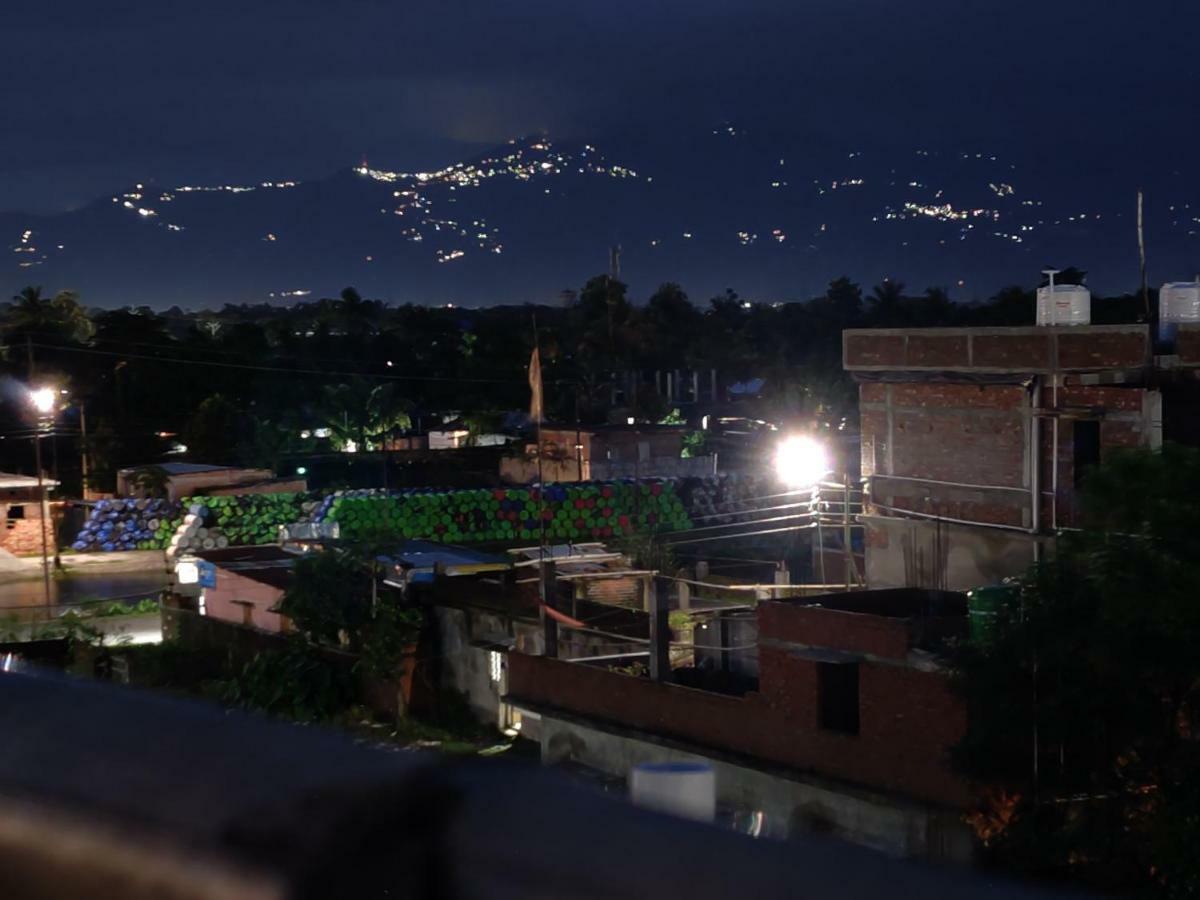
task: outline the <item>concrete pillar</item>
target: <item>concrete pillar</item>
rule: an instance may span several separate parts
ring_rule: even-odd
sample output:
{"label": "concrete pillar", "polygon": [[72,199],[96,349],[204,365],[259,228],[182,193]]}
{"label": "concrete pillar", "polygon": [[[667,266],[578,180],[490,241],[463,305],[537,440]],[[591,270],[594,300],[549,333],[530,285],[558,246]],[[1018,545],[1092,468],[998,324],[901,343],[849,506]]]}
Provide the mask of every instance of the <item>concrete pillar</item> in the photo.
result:
{"label": "concrete pillar", "polygon": [[683,582],[678,582],[678,607],[681,611],[690,609],[690,594],[691,586]]}
{"label": "concrete pillar", "polygon": [[650,655],[649,659],[650,679],[657,681],[671,681],[671,670],[669,650],[670,635],[669,624],[669,587],[666,579],[659,579],[653,582],[650,594]]}
{"label": "concrete pillar", "polygon": [[653,576],[641,576],[639,579],[641,603],[644,612],[650,613],[652,608]]}
{"label": "concrete pillar", "polygon": [[547,608],[556,609],[556,588],[555,565],[552,561],[546,560],[541,567],[540,578],[540,596],[543,605],[539,609],[543,629],[544,643],[544,655],[553,658],[558,658],[558,622],[552,616],[547,613]]}

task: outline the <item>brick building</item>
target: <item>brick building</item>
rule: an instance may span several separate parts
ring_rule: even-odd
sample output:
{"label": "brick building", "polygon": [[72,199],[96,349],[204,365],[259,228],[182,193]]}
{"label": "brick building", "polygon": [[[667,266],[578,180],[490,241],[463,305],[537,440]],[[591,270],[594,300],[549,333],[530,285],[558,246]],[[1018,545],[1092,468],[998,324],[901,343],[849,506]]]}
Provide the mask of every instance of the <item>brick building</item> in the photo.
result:
{"label": "brick building", "polygon": [[276,493],[305,491],[307,487],[306,479],[298,477],[277,478],[274,472],[268,469],[233,467],[200,463],[168,462],[122,469],[117,472],[117,496],[147,496],[147,492],[139,483],[139,476],[151,472],[162,481],[162,487],[167,499],[177,501],[189,496],[261,493]]}
{"label": "brick building", "polygon": [[[275,545],[235,547],[202,551],[196,555],[197,559],[212,566],[212,585],[193,587],[198,594],[198,609],[205,615],[228,622],[271,632],[288,632],[291,628],[290,620],[274,610],[294,578],[294,564],[299,555]],[[182,559],[178,565],[196,565],[194,561]]]}
{"label": "brick building", "polygon": [[1195,443],[1200,333],[1193,325],[1182,328],[1175,354],[1155,357],[1146,324],[1064,327],[848,330],[843,334],[844,366],[860,384],[862,471],[866,484],[867,581],[874,588],[909,586],[969,589],[1024,571],[1053,533],[1078,523],[1077,488],[1086,470],[1115,448],[1158,447],[1164,438]]}
{"label": "brick building", "polygon": [[508,700],[526,715],[536,716],[544,761],[567,759],[622,777],[637,762],[700,758],[716,766],[718,801],[729,806],[752,809],[764,818],[766,832],[780,836],[815,828],[902,855],[967,858],[970,844],[958,816],[972,796],[968,785],[949,768],[948,752],[965,732],[966,715],[940,664],[938,652],[946,636],[966,633],[965,598],[959,594],[905,590],[825,595],[802,602],[760,602],[757,607],[758,684],[741,693],[672,683],[679,672],[660,682],[601,664],[509,653]]}
{"label": "brick building", "polygon": [[[46,502],[45,509],[50,515],[43,517],[43,510],[36,477],[9,473],[0,473],[0,513],[4,526],[0,533],[0,549],[16,555],[28,555],[41,554],[44,545],[52,555],[55,551],[57,541],[55,533],[55,523],[61,516],[61,502]],[[48,495],[59,483],[45,478],[44,488]]]}
{"label": "brick building", "polygon": [[[572,481],[626,477],[671,476],[711,474],[715,466],[712,458],[688,459],[681,457],[688,428],[674,425],[639,424],[591,426],[578,430],[572,426],[544,426],[541,431],[542,451],[542,473],[546,481]],[[527,483],[537,480],[537,462],[538,446],[535,442],[524,445],[524,455],[505,457],[501,462],[500,475],[506,482]]]}

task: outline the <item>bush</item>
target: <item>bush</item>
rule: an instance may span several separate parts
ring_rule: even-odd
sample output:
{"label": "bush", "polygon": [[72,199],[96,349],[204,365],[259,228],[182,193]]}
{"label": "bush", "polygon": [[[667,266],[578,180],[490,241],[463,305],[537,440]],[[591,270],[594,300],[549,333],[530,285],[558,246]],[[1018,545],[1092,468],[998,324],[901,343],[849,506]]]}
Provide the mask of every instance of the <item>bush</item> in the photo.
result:
{"label": "bush", "polygon": [[256,710],[302,722],[312,722],[332,719],[351,705],[355,698],[354,686],[348,672],[322,656],[320,651],[299,640],[293,640],[285,649],[259,653],[234,676],[216,685],[216,693],[221,701],[232,706]]}

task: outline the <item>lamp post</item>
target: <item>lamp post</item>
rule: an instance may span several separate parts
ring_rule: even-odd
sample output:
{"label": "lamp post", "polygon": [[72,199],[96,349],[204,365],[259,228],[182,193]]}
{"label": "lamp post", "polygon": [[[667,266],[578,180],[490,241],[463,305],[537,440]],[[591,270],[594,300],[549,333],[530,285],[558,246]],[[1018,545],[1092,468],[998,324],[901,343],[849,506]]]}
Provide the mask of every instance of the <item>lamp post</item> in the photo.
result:
{"label": "lamp post", "polygon": [[823,442],[809,435],[795,434],[781,438],[774,451],[774,468],[777,477],[790,492],[798,492],[811,488],[813,501],[811,506],[816,532],[817,561],[821,583],[825,583],[825,551],[820,499],[821,481],[832,469],[828,449]]}
{"label": "lamp post", "polygon": [[798,490],[814,486],[832,470],[828,451],[822,442],[813,437],[805,435],[793,435],[783,439],[775,448],[774,461],[775,472],[779,478],[789,489]]}
{"label": "lamp post", "polygon": [[51,607],[50,566],[48,540],[46,530],[49,518],[49,511],[44,480],[41,451],[41,434],[46,423],[53,414],[58,393],[52,388],[45,387],[30,390],[28,395],[30,403],[37,415],[37,423],[34,433],[35,461],[41,518],[39,525],[41,534],[44,595],[46,606]]}

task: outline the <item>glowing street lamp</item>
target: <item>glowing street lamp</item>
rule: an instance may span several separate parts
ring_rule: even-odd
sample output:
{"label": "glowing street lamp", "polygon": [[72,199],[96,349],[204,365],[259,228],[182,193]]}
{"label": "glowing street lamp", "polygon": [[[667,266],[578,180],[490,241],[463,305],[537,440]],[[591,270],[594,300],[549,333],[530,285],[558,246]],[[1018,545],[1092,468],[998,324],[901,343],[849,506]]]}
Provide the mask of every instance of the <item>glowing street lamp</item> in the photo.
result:
{"label": "glowing street lamp", "polygon": [[830,472],[832,467],[826,447],[815,438],[805,435],[793,435],[783,439],[776,447],[774,461],[774,465],[777,476],[790,489],[799,489],[810,487],[818,482]]}
{"label": "glowing street lamp", "polygon": [[41,442],[41,432],[54,412],[58,394],[52,387],[30,388],[28,394],[29,403],[37,413],[39,421],[33,437],[41,519],[38,526],[41,533],[44,598],[48,608],[51,604],[49,545],[47,528],[50,518],[42,467]]}
{"label": "glowing street lamp", "polygon": [[54,411],[58,393],[53,388],[44,387],[29,390],[29,401],[39,415],[49,415]]}

